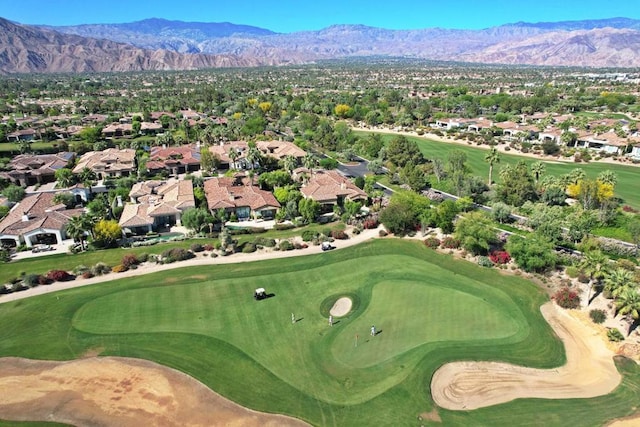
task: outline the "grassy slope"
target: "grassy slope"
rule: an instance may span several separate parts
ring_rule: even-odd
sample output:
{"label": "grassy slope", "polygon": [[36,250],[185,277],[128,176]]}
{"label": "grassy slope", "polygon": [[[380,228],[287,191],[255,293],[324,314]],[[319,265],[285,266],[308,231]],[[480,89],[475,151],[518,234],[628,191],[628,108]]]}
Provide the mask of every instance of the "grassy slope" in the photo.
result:
{"label": "grassy slope", "polygon": [[[58,293],[20,301],[1,305],[0,320],[5,327],[0,331],[0,354],[49,359],[74,359],[91,347],[104,347],[104,354],[138,357],[154,360],[191,374],[215,390],[254,409],[292,414],[317,425],[418,425],[417,415],[433,408],[429,394],[430,376],[443,362],[460,359],[498,359],[542,367],[556,366],[564,361],[561,347],[537,310],[546,297],[529,282],[434,253],[418,243],[386,240],[325,254],[237,265],[203,267],[172,271]],[[597,399],[564,401],[525,400],[472,412],[439,411],[447,425],[484,425],[488,424],[561,425],[569,412],[578,425],[597,425],[612,417],[628,415],[640,382],[640,369],[625,365],[625,383],[614,395]],[[357,311],[330,328],[326,323],[326,310],[334,299],[346,293],[354,296]],[[277,296],[260,302],[252,301],[251,290],[262,285]],[[373,339],[366,333],[373,322],[383,331]],[[290,319],[291,310],[302,320],[292,326]],[[358,348],[352,347],[356,332],[360,335]]]}
{"label": "grassy slope", "polygon": [[[601,171],[610,170],[615,172],[618,178],[618,182],[615,189],[616,196],[622,198],[624,203],[636,208],[640,208],[640,194],[637,190],[637,181],[640,176],[640,167],[595,162],[587,163],[561,163],[545,162],[547,174],[560,176],[567,173],[576,168],[582,168],[589,178],[595,178]],[[446,161],[449,151],[460,150],[466,153],[469,166],[472,174],[484,177],[488,175],[488,164],[483,160],[487,150],[473,146],[454,143],[439,142],[418,137],[407,137],[417,142],[420,149],[428,159],[439,158]],[[497,174],[502,164],[514,164],[521,160],[530,165],[539,160],[529,157],[500,153],[500,162],[494,169],[494,179],[500,180]],[[383,138],[388,141],[395,135],[383,134]],[[370,132],[356,132],[362,135]]]}

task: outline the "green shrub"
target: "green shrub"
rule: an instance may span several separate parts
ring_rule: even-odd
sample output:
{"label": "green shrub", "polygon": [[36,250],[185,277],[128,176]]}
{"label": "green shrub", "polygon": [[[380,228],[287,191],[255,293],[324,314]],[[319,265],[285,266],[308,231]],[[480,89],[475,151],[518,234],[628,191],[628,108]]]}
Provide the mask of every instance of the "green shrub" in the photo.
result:
{"label": "green shrub", "polygon": [[87,271],[90,271],[90,268],[84,265],[78,265],[73,269],[73,273],[76,275],[81,275]]}
{"label": "green shrub", "polygon": [[577,278],[579,275],[580,274],[578,268],[574,266],[568,266],[565,271],[567,275],[571,278]]}
{"label": "green shrub", "polygon": [[198,243],[194,243],[190,245],[190,250],[195,253],[201,252],[204,251],[204,248],[202,244]]}
{"label": "green shrub", "polygon": [[287,230],[295,228],[295,225],[288,223],[278,223],[280,224],[275,224],[274,229],[277,230]]}
{"label": "green shrub", "polygon": [[592,321],[597,324],[601,324],[605,321],[607,316],[605,311],[601,309],[592,309],[589,313],[589,315]]}
{"label": "green shrub", "polygon": [[478,259],[478,265],[482,266],[483,267],[489,267],[489,268],[494,266],[494,264],[489,257],[485,256],[479,256]]}
{"label": "green shrub", "polygon": [[244,244],[242,249],[242,253],[251,253],[256,252],[257,249],[255,244],[250,242],[248,242]]}
{"label": "green shrub", "polygon": [[581,284],[586,284],[590,282],[590,278],[586,275],[582,273],[581,272],[578,276],[578,282],[583,283]]}
{"label": "green shrub", "polygon": [[607,336],[610,342],[619,342],[624,340],[625,339],[623,334],[616,328],[609,328],[607,332]]}
{"label": "green shrub", "polygon": [[100,262],[99,262],[92,267],[91,272],[92,272],[94,276],[100,276],[107,273],[111,272],[111,267],[104,263]]}
{"label": "green shrub", "polygon": [[271,247],[271,248],[276,246],[276,242],[274,239],[270,238],[260,237],[256,237],[254,241],[255,246]]}
{"label": "green shrub", "polygon": [[294,249],[294,245],[290,242],[288,240],[284,240],[279,243],[279,250],[284,251],[289,251]]}
{"label": "green shrub", "polygon": [[311,241],[315,238],[317,237],[317,233],[315,231],[311,230],[304,230],[301,234],[302,240],[306,242]]}
{"label": "green shrub", "polygon": [[25,275],[22,282],[25,286],[32,287],[38,286],[40,284],[40,280],[39,279],[40,275],[36,274],[28,274],[26,275]]}
{"label": "green shrub", "polygon": [[162,262],[166,264],[167,263],[171,263],[185,260],[190,259],[194,257],[193,253],[185,249],[181,248],[172,248],[174,249],[169,249],[162,252]]}

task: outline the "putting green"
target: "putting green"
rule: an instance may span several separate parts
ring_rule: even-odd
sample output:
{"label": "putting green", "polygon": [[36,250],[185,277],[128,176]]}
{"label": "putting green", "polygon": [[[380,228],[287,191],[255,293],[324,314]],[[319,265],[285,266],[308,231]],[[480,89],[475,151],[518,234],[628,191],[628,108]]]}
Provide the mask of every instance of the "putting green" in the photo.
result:
{"label": "putting green", "polygon": [[[186,333],[203,335],[225,341],[242,351],[294,387],[321,399],[354,403],[370,398],[403,380],[418,360],[404,361],[400,370],[392,359],[403,359],[403,355],[416,347],[453,342],[482,342],[512,337],[529,329],[514,303],[502,292],[489,288],[469,277],[454,274],[418,259],[400,255],[383,257],[357,258],[329,264],[311,270],[222,280],[201,280],[194,283],[165,285],[117,292],[88,302],[74,316],[73,325],[77,330],[92,334]],[[320,304],[337,289],[366,295],[365,302],[354,313],[330,327],[320,313]],[[253,300],[251,291],[258,282],[276,297],[260,301]],[[374,338],[369,335],[371,324],[377,324],[379,334]],[[403,271],[390,271],[388,266],[403,265]],[[351,378],[347,388],[339,379],[345,376]],[[295,325],[290,322],[292,311],[297,319]],[[378,367],[390,361],[385,369]],[[356,376],[349,372],[358,369]]]}

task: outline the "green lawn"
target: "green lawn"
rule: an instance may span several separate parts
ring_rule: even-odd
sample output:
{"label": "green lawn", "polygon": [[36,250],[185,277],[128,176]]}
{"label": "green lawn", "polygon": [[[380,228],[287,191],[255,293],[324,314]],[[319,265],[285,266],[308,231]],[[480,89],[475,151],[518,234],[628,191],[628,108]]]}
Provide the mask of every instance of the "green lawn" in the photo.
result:
{"label": "green lawn", "polygon": [[[418,415],[434,408],[429,389],[431,375],[444,362],[463,359],[502,360],[546,369],[564,363],[563,348],[537,309],[547,299],[542,291],[527,281],[431,251],[419,242],[380,240],[345,249],[315,255],[249,263],[179,269],[50,294],[0,305],[0,355],[62,360],[73,359],[92,348],[105,348],[102,354],[146,358],[182,370],[235,401],[253,409],[292,415],[316,425],[421,425]],[[566,425],[567,419],[578,425],[602,425],[606,420],[631,414],[640,386],[640,367],[623,363],[624,383],[611,395],[596,399],[559,401],[524,400],[470,412],[439,411],[445,425]],[[355,309],[331,327],[327,324],[328,309],[338,297],[351,296]],[[276,296],[259,302],[251,298],[255,287],[264,287]],[[375,338],[368,335],[372,323],[381,331]],[[291,324],[291,312],[300,320]]]}
{"label": "green lawn", "polygon": [[[142,254],[159,254],[168,249],[177,247],[188,248],[192,243],[208,244],[214,244],[217,239],[189,239],[182,241],[174,241],[156,244],[152,246],[131,248],[119,248],[87,252],[75,254],[56,254],[24,259],[2,264],[0,271],[0,284],[6,283],[22,274],[46,274],[49,270],[58,269],[72,271],[78,266],[83,265],[90,267],[99,262],[103,262],[110,266],[114,266],[120,263],[124,255],[129,253]],[[270,230],[264,233],[243,235],[237,235],[233,237],[240,244],[249,241],[253,241],[257,236],[277,239],[288,238],[301,235],[302,231],[309,229],[319,232],[327,228],[334,230],[346,228],[344,223],[337,222],[323,225],[313,224],[295,229],[283,230]]]}
{"label": "green lawn", "polygon": [[[615,188],[615,194],[622,199],[624,203],[636,208],[640,208],[640,194],[637,181],[640,176],[640,167],[615,164],[593,162],[589,163],[553,162],[545,161],[546,173],[559,176],[567,173],[576,168],[582,168],[589,178],[595,178],[601,172],[605,170],[611,170],[615,172],[618,178],[618,182]],[[438,158],[446,161],[449,151],[460,150],[466,153],[468,163],[472,174],[488,178],[488,165],[484,159],[487,151],[474,145],[464,145],[456,143],[449,143],[430,140],[423,137],[409,137],[410,140],[416,141],[424,156],[429,159]],[[530,165],[539,160],[531,157],[500,153],[500,163],[494,167],[494,179],[500,180],[497,174],[502,164],[514,164],[521,160]],[[384,139],[388,141],[395,135],[382,134]],[[361,131],[356,133],[363,135],[370,133]]]}

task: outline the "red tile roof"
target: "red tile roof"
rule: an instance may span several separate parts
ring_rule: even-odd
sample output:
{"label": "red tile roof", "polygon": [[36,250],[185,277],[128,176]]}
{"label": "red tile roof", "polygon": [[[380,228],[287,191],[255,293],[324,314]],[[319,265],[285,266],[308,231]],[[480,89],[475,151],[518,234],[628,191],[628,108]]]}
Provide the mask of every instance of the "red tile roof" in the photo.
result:
{"label": "red tile roof", "polygon": [[226,208],[249,207],[254,210],[271,207],[279,209],[280,205],[271,192],[262,190],[255,186],[249,185],[238,185],[236,179],[226,177],[224,178],[215,178],[205,181],[204,187],[209,209],[214,210],[221,208]]}

